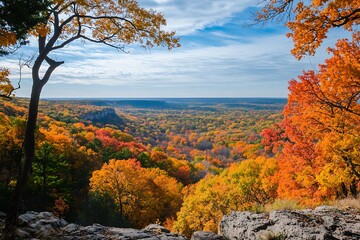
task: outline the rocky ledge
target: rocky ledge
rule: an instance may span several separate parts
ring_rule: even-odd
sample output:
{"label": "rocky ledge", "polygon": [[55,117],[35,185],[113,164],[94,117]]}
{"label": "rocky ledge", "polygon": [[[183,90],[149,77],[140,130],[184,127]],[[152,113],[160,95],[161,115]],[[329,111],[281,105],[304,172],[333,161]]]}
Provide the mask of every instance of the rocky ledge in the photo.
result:
{"label": "rocky ledge", "polygon": [[[276,211],[269,213],[235,212],[223,217],[219,225],[219,230],[218,234],[207,232],[195,232],[190,240],[262,240],[281,239],[298,240],[302,239],[313,240],[360,240],[360,212],[350,209],[342,210],[332,207],[322,206],[312,210],[312,209],[292,211],[288,210]],[[101,240],[105,239],[132,240],[187,240],[187,238],[178,234],[172,233],[167,229],[162,226],[155,224],[151,224],[141,230],[126,228],[121,228],[107,227],[97,224],[85,227],[67,222],[63,219],[55,217],[52,213],[46,212],[28,212],[19,216],[19,227],[16,233],[18,239],[39,239],[80,240]],[[0,213],[0,225],[2,225],[5,215]]]}
{"label": "rocky ledge", "polygon": [[79,240],[106,240],[110,239],[123,240],[186,240],[186,238],[180,235],[172,233],[167,229],[157,224],[151,224],[140,230],[128,228],[122,228],[106,227],[98,224],[94,224],[86,227],[75,224],[69,223],[63,219],[55,217],[51,212],[43,212],[39,213],[35,212],[28,212],[19,216],[19,227],[16,231],[16,235],[18,239],[31,239],[33,240],[38,239]]}
{"label": "rocky ledge", "polygon": [[298,240],[303,239],[312,240],[351,240],[360,239],[360,213],[350,209],[346,210],[340,210],[333,207],[325,206],[321,206],[313,210],[281,211],[275,211],[268,213],[234,212],[224,217],[219,225],[219,234],[230,240],[235,239],[240,239],[255,240],[262,239],[277,239]]}

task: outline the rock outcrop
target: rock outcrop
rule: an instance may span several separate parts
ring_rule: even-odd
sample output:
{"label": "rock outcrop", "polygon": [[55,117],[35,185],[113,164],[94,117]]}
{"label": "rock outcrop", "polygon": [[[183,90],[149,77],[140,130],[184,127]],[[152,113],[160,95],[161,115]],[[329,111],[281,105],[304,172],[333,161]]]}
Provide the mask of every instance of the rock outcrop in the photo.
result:
{"label": "rock outcrop", "polygon": [[104,109],[87,113],[80,116],[80,119],[85,120],[91,121],[94,124],[101,124],[99,125],[111,124],[116,126],[120,129],[123,129],[125,123],[124,119],[120,118],[116,113],[115,109],[111,108],[104,108]]}
{"label": "rock outcrop", "polygon": [[[39,213],[35,212],[28,212],[19,216],[19,227],[16,231],[16,235],[18,239],[33,239],[41,239],[46,240],[50,239],[65,240],[106,240],[110,239],[125,240],[187,240],[186,238],[180,235],[172,233],[167,229],[157,224],[152,224],[140,230],[128,228],[122,228],[106,227],[99,224],[94,224],[86,227],[75,224],[69,223],[63,219],[56,217],[51,212],[43,212]],[[0,220],[1,223],[4,220]]]}
{"label": "rock outcrop", "polygon": [[[352,209],[340,210],[333,207],[322,206],[313,210],[309,209],[293,211],[288,210],[276,211],[269,213],[233,212],[230,215],[224,216],[219,225],[219,233],[206,232],[200,231],[194,233],[190,240],[269,240],[274,239],[298,240],[302,239],[311,240],[360,240],[360,213]],[[90,226],[82,226],[67,222],[63,219],[56,217],[50,212],[28,212],[19,216],[19,226],[16,233],[18,239],[34,239],[85,240],[105,240],[109,239],[128,240],[187,240],[187,238],[178,234],[172,233],[164,227],[157,224],[151,224],[140,230],[128,228],[124,228],[106,227],[99,224],[94,224]],[[5,214],[0,213],[0,226],[4,221]]]}
{"label": "rock outcrop", "polygon": [[219,225],[219,234],[230,240],[235,239],[246,239],[250,240],[265,239],[281,239],[298,240],[302,239],[327,240],[334,240],[338,239],[345,240],[360,240],[360,213],[350,210],[343,211],[332,207],[322,206],[312,210],[307,210],[289,211],[285,210],[268,213],[232,212],[230,215],[224,216]]}
{"label": "rock outcrop", "polygon": [[194,232],[191,238],[191,240],[227,240],[222,236],[218,235],[212,232],[202,231],[196,231],[198,232]]}

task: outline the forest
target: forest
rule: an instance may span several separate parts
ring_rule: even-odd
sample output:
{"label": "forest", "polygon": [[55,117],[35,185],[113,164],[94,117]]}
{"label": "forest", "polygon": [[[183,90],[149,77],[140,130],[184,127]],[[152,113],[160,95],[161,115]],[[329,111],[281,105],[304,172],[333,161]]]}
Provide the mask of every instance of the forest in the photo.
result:
{"label": "forest", "polygon": [[[282,0],[262,1],[255,14],[255,22],[260,25],[275,21],[284,23],[288,29],[287,36],[293,44],[291,54],[297,61],[315,55],[332,31],[334,44],[327,43],[326,59],[312,69],[305,69],[288,80],[288,98],[200,98],[73,98],[41,98],[43,87],[56,76],[56,70],[65,63],[57,54],[67,49],[71,43],[77,41],[103,45],[127,54],[127,47],[148,49],[164,47],[170,50],[180,47],[180,39],[174,31],[167,30],[165,17],[155,9],[140,6],[144,3],[133,0],[116,1],[80,0],[71,1],[59,0],[26,1],[27,5],[5,0],[0,2],[0,56],[10,55],[29,44],[30,39],[36,39],[37,53],[27,61],[19,61],[19,83],[10,80],[11,70],[0,67],[0,211],[7,214],[4,224],[4,239],[14,239],[18,213],[26,211],[49,211],[69,221],[85,225],[95,223],[111,226],[142,228],[151,223],[160,223],[172,231],[189,236],[195,231],[202,230],[215,232],[222,217],[232,211],[248,211],[260,212],[288,208],[310,208],[348,198],[359,201],[360,181],[360,3],[355,0],[314,0],[310,1]],[[26,75],[32,81],[30,98],[13,95],[22,87],[22,71],[27,66],[32,71]],[[225,78],[223,85],[212,85],[220,90],[227,82]],[[209,72],[209,86],[214,80]],[[60,87],[76,86],[74,82]],[[178,88],[178,82],[169,80]],[[265,76],[270,78],[271,74],[266,71]],[[52,83],[58,84],[60,77]],[[144,70],[144,76],[151,75]]]}
{"label": "forest", "polygon": [[[343,147],[326,146],[323,142],[317,143],[297,133],[282,108],[289,106],[285,99],[254,99],[233,99],[230,107],[226,101],[202,99],[193,102],[188,98],[176,103],[164,99],[159,108],[159,102],[148,100],[149,107],[144,108],[144,100],[132,100],[130,104],[114,104],[114,100],[46,100],[40,103],[39,126],[36,131],[37,140],[33,168],[29,183],[24,195],[22,210],[51,211],[71,221],[86,225],[96,222],[113,226],[140,228],[157,221],[174,231],[188,235],[197,230],[208,230],[215,231],[222,216],[233,210],[243,210],[262,211],[284,199],[297,205],[310,207],[329,202],[338,198],[358,195],[358,181],[350,166],[340,160]],[[9,101],[2,101],[0,110],[1,118],[1,178],[0,211],[5,211],[6,204],[13,189],[22,155],[21,144],[25,128],[28,99],[19,98]],[[355,165],[358,152],[354,150],[351,157]],[[346,140],[348,146],[357,143],[351,138]],[[327,149],[325,157],[321,155],[327,147],[332,147],[331,154]],[[340,161],[335,165],[331,158],[336,158]],[[315,163],[310,159],[318,159]],[[312,132],[313,137],[319,137]]]}

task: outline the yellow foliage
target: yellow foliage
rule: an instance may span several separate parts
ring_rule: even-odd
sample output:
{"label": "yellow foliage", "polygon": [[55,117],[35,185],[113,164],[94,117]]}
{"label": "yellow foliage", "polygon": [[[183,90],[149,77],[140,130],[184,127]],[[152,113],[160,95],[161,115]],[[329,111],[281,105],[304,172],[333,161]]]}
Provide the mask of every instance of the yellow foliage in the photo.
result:
{"label": "yellow foliage", "polygon": [[263,157],[258,157],[260,158],[247,160],[237,164],[233,164],[219,175],[215,176],[209,175],[187,190],[183,204],[177,216],[177,220],[174,225],[174,229],[179,232],[183,233],[188,236],[193,232],[198,230],[217,231],[217,227],[223,215],[229,213],[233,210],[241,210],[250,209],[255,205],[264,204],[276,197],[276,186],[271,186],[271,178],[275,172],[277,167],[275,159],[267,159]]}
{"label": "yellow foliage", "polygon": [[4,68],[0,68],[0,96],[6,96],[10,97],[11,94],[14,89],[13,85],[12,85],[10,80],[8,77],[10,73],[8,69]]}
{"label": "yellow foliage", "polygon": [[[31,32],[32,35],[44,37],[53,33],[56,34],[61,33],[56,38],[66,41],[71,38],[78,35],[74,40],[77,38],[90,39],[97,42],[102,42],[112,46],[122,48],[121,44],[139,43],[141,46],[149,48],[156,46],[167,46],[169,49],[180,46],[178,38],[174,37],[175,32],[166,32],[161,29],[166,23],[163,15],[151,9],[150,10],[140,7],[137,1],[133,0],[125,0],[121,1],[113,0],[79,0],[75,1],[63,0],[57,0],[52,2],[56,6],[54,14],[50,14],[47,24],[41,24],[35,27]],[[54,26],[55,19],[59,19],[59,26]]]}
{"label": "yellow foliage", "polygon": [[6,31],[2,29],[0,29],[0,46],[3,47],[8,47],[15,44],[17,40],[16,38],[16,34],[12,32]]}
{"label": "yellow foliage", "polygon": [[129,160],[110,160],[109,163],[105,163],[100,170],[94,171],[90,180],[90,187],[92,192],[96,192],[100,194],[107,194],[111,196],[117,205],[119,213],[130,221],[135,227],[142,227],[157,220],[163,221],[167,218],[175,215],[181,204],[181,191],[182,185],[173,178],[167,176],[166,172],[159,169],[148,169],[142,168],[139,162],[134,158]]}

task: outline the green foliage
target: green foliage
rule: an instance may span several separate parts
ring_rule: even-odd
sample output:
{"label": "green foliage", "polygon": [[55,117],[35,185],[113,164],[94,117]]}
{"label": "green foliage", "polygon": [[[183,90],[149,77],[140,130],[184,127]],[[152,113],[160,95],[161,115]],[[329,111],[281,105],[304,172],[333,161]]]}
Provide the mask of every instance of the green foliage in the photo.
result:
{"label": "green foliage", "polygon": [[84,225],[90,225],[94,223],[101,223],[106,226],[123,227],[129,227],[131,226],[128,220],[121,216],[119,212],[117,211],[117,207],[113,199],[107,194],[99,194],[95,192],[90,195],[89,199],[85,202],[80,212],[79,211],[78,223]]}
{"label": "green foliage", "polygon": [[152,166],[150,154],[147,152],[143,152],[138,155],[137,160],[140,162],[143,167],[148,168]]}
{"label": "green foliage", "polygon": [[[14,33],[20,44],[25,44],[26,36],[29,30],[39,23],[44,21],[47,16],[45,12],[51,1],[45,0],[0,0],[0,32],[4,31]],[[2,48],[0,43],[0,55],[7,53],[7,49]]]}
{"label": "green foliage", "polygon": [[38,193],[37,196],[40,197],[40,202],[39,207],[44,209],[38,209],[41,210],[49,210],[46,208],[50,205],[60,196],[69,194],[68,192],[69,184],[69,180],[70,175],[69,170],[69,164],[64,154],[58,153],[60,152],[55,149],[54,145],[44,140],[40,145],[35,154],[33,165],[33,171],[30,182],[31,182],[36,192]]}

